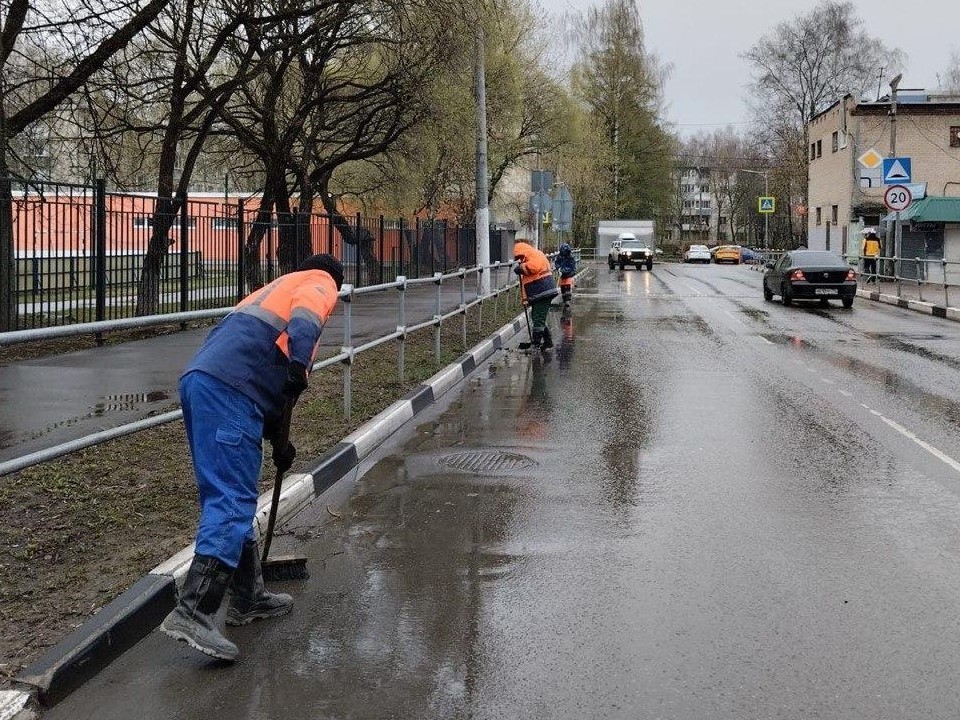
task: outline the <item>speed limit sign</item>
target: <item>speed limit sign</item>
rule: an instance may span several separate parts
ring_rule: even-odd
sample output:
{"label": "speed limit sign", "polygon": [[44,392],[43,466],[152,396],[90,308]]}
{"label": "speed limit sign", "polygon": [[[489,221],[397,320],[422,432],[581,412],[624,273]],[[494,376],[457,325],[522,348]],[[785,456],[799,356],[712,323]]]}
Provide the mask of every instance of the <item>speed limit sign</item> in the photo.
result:
{"label": "speed limit sign", "polygon": [[910,205],[912,201],[912,194],[908,187],[901,185],[893,185],[888,188],[884,195],[884,203],[889,210],[896,212],[906,210]]}

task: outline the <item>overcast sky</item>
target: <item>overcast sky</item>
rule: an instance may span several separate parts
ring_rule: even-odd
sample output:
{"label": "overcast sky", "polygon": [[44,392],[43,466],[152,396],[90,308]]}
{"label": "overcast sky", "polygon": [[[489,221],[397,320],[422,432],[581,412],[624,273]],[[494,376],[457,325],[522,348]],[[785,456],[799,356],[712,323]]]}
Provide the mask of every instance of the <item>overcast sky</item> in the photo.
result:
{"label": "overcast sky", "polygon": [[[667,116],[685,135],[729,124],[743,123],[748,119],[745,84],[750,70],[738,56],[775,25],[815,6],[817,0],[755,0],[744,2],[733,0],[639,0],[648,46],[664,61],[673,66],[666,88]],[[952,0],[853,0],[871,36],[880,37],[887,46],[898,47],[907,54],[907,67],[901,87],[937,89],[937,72],[942,73],[948,65],[951,47],[960,47],[960,1]],[[550,13],[584,8],[600,0],[539,0]]]}

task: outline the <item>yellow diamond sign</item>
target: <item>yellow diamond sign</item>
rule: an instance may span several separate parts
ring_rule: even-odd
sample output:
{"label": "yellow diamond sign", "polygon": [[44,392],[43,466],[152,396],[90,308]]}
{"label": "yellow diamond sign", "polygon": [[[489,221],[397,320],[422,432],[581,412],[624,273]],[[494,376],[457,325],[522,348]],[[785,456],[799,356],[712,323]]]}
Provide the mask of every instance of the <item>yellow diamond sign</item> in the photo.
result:
{"label": "yellow diamond sign", "polygon": [[858,158],[858,162],[864,167],[868,169],[875,169],[881,165],[884,158],[874,149],[870,149]]}

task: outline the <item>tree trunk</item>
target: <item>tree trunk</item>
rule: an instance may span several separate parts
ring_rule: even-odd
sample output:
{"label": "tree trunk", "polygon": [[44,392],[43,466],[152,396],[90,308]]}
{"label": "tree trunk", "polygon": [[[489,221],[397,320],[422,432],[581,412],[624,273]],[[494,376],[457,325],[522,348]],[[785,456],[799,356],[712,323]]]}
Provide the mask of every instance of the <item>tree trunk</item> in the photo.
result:
{"label": "tree trunk", "polygon": [[[318,184],[322,202],[331,222],[339,233],[344,243],[355,246],[358,254],[358,263],[362,263],[366,271],[366,284],[370,284],[374,278],[378,278],[378,262],[373,250],[374,236],[365,228],[354,228],[346,217],[339,212],[334,199],[327,190],[329,184],[325,181]],[[365,285],[358,272],[357,285]]]}

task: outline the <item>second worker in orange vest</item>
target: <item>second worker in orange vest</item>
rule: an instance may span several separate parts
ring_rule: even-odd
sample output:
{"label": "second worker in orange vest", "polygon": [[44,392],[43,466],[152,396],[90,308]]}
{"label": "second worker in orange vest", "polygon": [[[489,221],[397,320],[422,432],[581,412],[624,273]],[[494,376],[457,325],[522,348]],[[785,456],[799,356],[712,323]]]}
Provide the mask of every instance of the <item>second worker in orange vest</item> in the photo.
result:
{"label": "second worker in orange vest", "polygon": [[553,348],[553,340],[547,322],[550,306],[558,291],[549,260],[545,254],[524,242],[516,242],[514,249],[514,258],[517,263],[513,270],[519,275],[521,284],[521,296],[531,307],[532,347],[545,349]]}

